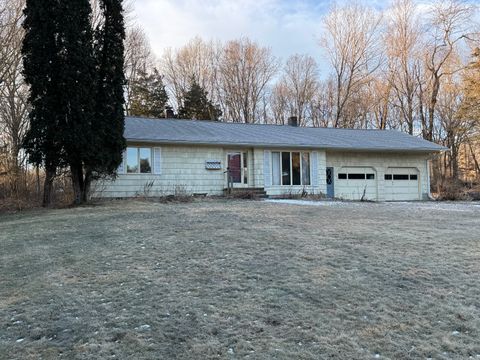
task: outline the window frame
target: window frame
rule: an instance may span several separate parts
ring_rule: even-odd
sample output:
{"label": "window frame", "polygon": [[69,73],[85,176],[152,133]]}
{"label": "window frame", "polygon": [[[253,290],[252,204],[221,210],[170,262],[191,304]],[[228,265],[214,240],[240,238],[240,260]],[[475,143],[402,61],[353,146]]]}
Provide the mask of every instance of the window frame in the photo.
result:
{"label": "window frame", "polygon": [[[135,149],[136,151],[137,165],[137,171],[135,172],[129,172],[128,169],[128,155],[126,156],[125,161],[125,174],[130,175],[153,175],[154,173],[154,149],[153,147],[141,146],[127,146],[125,153],[128,154],[128,150],[131,149]],[[150,154],[150,172],[141,172],[141,166],[140,155],[141,149],[145,149],[149,150]]]}
{"label": "window frame", "polygon": [[[270,155],[271,162],[270,167],[272,182],[274,178],[274,164],[273,166],[274,158],[274,153],[279,154],[279,170],[280,185],[272,185],[275,186],[312,186],[312,170],[311,165],[312,157],[310,151],[293,151],[275,150],[271,152],[271,157]],[[300,169],[299,168],[300,176],[300,184],[293,185],[293,153],[298,153],[299,157]],[[290,184],[284,185],[283,182],[283,158],[282,153],[289,153],[289,172]],[[308,173],[309,179],[309,184],[304,184],[303,169],[303,154],[308,154],[308,165],[309,169]]]}

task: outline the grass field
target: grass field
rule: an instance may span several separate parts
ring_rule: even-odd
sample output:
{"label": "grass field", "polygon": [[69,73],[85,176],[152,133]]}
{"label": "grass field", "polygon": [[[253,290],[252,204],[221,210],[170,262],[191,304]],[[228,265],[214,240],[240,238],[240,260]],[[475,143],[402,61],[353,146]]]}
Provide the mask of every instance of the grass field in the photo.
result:
{"label": "grass field", "polygon": [[74,209],[39,211],[0,216],[0,359],[245,359],[372,359],[480,359],[480,205],[472,204],[426,203],[327,203],[315,206],[249,201],[206,200],[185,204],[165,204],[135,201],[116,202]]}

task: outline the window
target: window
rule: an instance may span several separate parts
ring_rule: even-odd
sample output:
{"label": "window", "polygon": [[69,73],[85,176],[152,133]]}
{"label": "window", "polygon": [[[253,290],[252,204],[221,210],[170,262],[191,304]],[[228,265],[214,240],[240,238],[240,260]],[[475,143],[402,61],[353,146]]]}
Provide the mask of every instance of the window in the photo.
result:
{"label": "window", "polygon": [[375,178],[375,174],[371,173],[370,174],[366,174],[366,179],[369,180],[374,180]]}
{"label": "window", "polygon": [[419,177],[415,174],[411,174],[410,176],[410,180],[417,180],[418,178]]}
{"label": "window", "polygon": [[139,168],[138,163],[138,149],[136,148],[127,148],[127,173],[138,173]]}
{"label": "window", "polygon": [[151,169],[152,160],[151,162],[152,156],[152,152],[150,148],[139,148],[140,169],[140,173],[152,173],[152,167]]}
{"label": "window", "polygon": [[393,176],[393,180],[409,180],[409,175],[407,174],[394,174]]}
{"label": "window", "polygon": [[392,175],[390,174],[385,174],[385,180],[392,180]]}
{"label": "window", "polygon": [[302,181],[303,185],[310,185],[310,159],[309,154],[308,152],[304,152],[303,154],[302,152]]}
{"label": "window", "polygon": [[152,173],[152,148],[145,148],[127,147],[127,173]]}
{"label": "window", "polygon": [[291,161],[292,165],[292,184],[295,185],[301,185],[301,172],[300,157],[300,153],[298,152],[294,152],[290,154],[292,159]]}
{"label": "window", "polygon": [[243,162],[244,180],[244,184],[247,184],[248,182],[248,163],[247,152],[244,152],[243,155]]}
{"label": "window", "polygon": [[347,179],[347,174],[345,173],[339,173],[338,175],[338,179]]}
{"label": "window", "polygon": [[281,185],[281,175],[280,156],[280,152],[272,152],[272,185]]}
{"label": "window", "polygon": [[282,152],[282,185],[291,185],[291,172],[290,165],[291,167],[290,161],[291,159],[290,152]]}
{"label": "window", "polygon": [[364,180],[365,178],[365,174],[357,173],[349,173],[348,175],[348,179],[351,180]]}
{"label": "window", "polygon": [[310,172],[310,154],[307,152],[272,152],[272,185],[311,185]]}

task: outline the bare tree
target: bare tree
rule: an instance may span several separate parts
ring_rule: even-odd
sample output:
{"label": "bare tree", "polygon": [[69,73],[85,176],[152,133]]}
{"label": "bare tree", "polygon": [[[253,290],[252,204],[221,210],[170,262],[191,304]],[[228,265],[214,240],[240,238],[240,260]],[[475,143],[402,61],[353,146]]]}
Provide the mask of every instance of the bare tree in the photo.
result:
{"label": "bare tree", "polygon": [[175,50],[171,49],[167,49],[163,55],[161,61],[161,69],[164,75],[168,90],[172,94],[175,105],[181,104],[184,96],[193,80],[207,91],[211,101],[220,104],[223,113],[224,111],[223,104],[218,95],[218,61],[221,51],[221,45],[212,41],[207,42],[198,37],[195,37],[183,47]]}
{"label": "bare tree", "polygon": [[387,29],[384,41],[388,62],[388,69],[389,73],[388,78],[392,91],[394,106],[398,108],[402,119],[402,129],[404,123],[408,133],[412,135],[414,131],[415,114],[417,109],[416,98],[418,86],[416,75],[421,67],[421,50],[423,41],[422,34],[420,27],[420,19],[415,6],[411,0],[396,0],[392,7],[388,12],[389,16],[387,19]]}
{"label": "bare tree", "polygon": [[451,176],[455,179],[459,179],[459,158],[461,145],[467,143],[469,138],[478,128],[478,120],[472,117],[461,116],[460,109],[463,99],[463,95],[460,81],[454,76],[449,76],[445,78],[442,90],[439,94],[438,99],[437,111],[440,125],[440,131],[444,145],[448,147],[451,151],[446,153],[446,161],[445,168],[449,170]]}
{"label": "bare tree", "polygon": [[464,68],[464,66],[459,66],[455,68],[448,65],[458,53],[459,48],[464,40],[471,38],[474,34],[471,20],[475,9],[471,4],[465,3],[455,0],[448,0],[435,3],[430,13],[429,26],[432,30],[429,34],[424,56],[425,60],[425,71],[423,79],[419,77],[421,82],[420,87],[420,99],[425,106],[420,112],[421,121],[422,125],[423,137],[428,140],[433,140],[434,136],[435,116],[435,112],[443,77],[454,74]]}
{"label": "bare tree", "polygon": [[132,86],[138,78],[140,73],[149,73],[150,70],[154,68],[156,59],[151,49],[149,41],[145,33],[141,27],[136,26],[134,27],[130,27],[127,31],[125,42],[125,70],[126,84],[125,88],[126,108],[126,114],[129,115],[129,113],[132,97]]}
{"label": "bare tree", "polygon": [[28,92],[28,88],[23,80],[22,73],[23,67],[21,50],[24,31],[22,27],[24,0],[14,0],[6,2],[3,14],[1,32],[2,30],[2,44],[0,53],[0,125],[3,135],[3,140],[8,151],[12,165],[15,169],[19,167],[22,160],[19,156],[24,136],[28,122],[27,104]]}
{"label": "bare tree", "polygon": [[334,78],[330,78],[319,82],[319,89],[316,93],[313,99],[312,103],[309,104],[307,111],[314,127],[332,127],[333,125],[332,119],[334,115],[336,100],[336,88]]}
{"label": "bare tree", "polygon": [[379,31],[382,23],[382,15],[371,9],[357,4],[350,4],[343,7],[333,7],[324,20],[325,32],[319,43],[326,51],[334,72],[335,83],[335,108],[333,122],[334,127],[354,126],[352,119],[356,114],[352,111],[347,109],[356,93],[367,83],[380,66],[382,62],[380,47]]}
{"label": "bare tree", "polygon": [[290,108],[290,95],[289,90],[284,82],[280,81],[274,85],[271,92],[269,101],[272,118],[269,122],[275,124],[284,125],[287,118],[291,115]]}
{"label": "bare tree", "polygon": [[239,40],[229,41],[224,47],[219,66],[220,76],[220,82],[226,110],[226,117],[231,119],[236,122],[254,123],[263,120],[259,114],[259,105],[267,89],[267,86],[271,81],[278,70],[278,61],[272,54],[270,48],[262,47],[247,38],[243,38]]}
{"label": "bare tree", "polygon": [[297,54],[290,57],[287,61],[284,68],[284,74],[281,80],[287,90],[290,116],[297,116],[299,125],[303,126],[307,125],[307,113],[308,105],[312,102],[315,95],[318,90],[318,68],[314,59],[310,56]]}

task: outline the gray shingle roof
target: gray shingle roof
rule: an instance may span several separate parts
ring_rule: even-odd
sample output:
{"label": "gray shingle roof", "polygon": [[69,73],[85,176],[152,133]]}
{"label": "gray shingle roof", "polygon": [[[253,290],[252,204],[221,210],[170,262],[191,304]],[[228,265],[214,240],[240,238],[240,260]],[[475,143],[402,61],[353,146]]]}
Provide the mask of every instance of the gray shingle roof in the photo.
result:
{"label": "gray shingle roof", "polygon": [[237,146],[277,147],[300,148],[314,148],[342,150],[435,152],[448,149],[431,142],[394,130],[369,130],[299,127],[276,125],[247,124],[204,121],[169,119],[152,119],[127,117],[125,124],[125,137],[127,141],[150,142],[165,144],[191,144]]}

